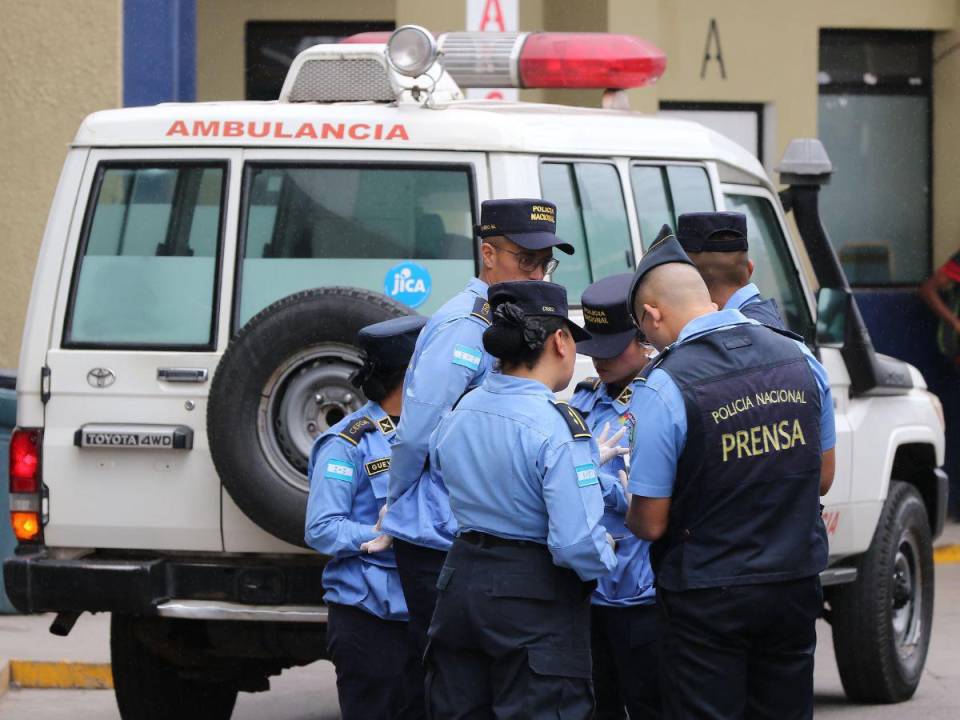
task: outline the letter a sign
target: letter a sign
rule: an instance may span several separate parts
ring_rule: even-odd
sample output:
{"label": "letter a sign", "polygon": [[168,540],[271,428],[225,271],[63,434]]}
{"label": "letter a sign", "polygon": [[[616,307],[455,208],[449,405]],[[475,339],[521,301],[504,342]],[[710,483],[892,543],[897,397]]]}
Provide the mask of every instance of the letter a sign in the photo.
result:
{"label": "letter a sign", "polygon": [[[518,32],[518,8],[519,0],[466,0],[466,30],[473,32]],[[466,97],[474,99],[486,99],[516,101],[518,97],[518,90],[507,88],[485,89],[470,88],[466,90]]]}

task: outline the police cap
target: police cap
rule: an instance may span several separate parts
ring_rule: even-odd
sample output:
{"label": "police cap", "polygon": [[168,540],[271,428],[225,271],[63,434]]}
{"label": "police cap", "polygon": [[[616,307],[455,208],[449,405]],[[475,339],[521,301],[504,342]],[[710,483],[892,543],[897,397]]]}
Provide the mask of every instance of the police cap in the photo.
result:
{"label": "police cap", "polygon": [[574,247],[556,237],[556,207],[553,203],[540,199],[500,199],[484,201],[481,205],[480,223],[477,227],[477,235],[481,238],[503,236],[526,250],[540,250],[551,247],[556,247],[567,254],[574,254]]}
{"label": "police cap", "polygon": [[488,289],[488,298],[496,321],[496,310],[498,306],[508,302],[517,305],[526,315],[559,317],[566,320],[575,341],[579,342],[590,339],[590,334],[582,328],[569,320],[566,289],[562,285],[545,281],[526,280],[498,283]]}
{"label": "police cap", "polygon": [[643,256],[633,276],[627,298],[628,310],[635,325],[639,327],[640,323],[634,308],[634,297],[638,287],[647,273],[659,266],[671,263],[681,263],[694,266],[668,225],[663,225],[654,242]]}
{"label": "police cap", "polygon": [[622,353],[637,335],[637,330],[632,321],[628,307],[628,296],[632,279],[632,273],[620,273],[602,279],[588,286],[582,295],[581,302],[584,318],[584,326],[591,335],[591,339],[578,343],[578,352],[588,356],[603,359],[616,357]]}
{"label": "police cap", "polygon": [[427,317],[415,314],[391,319],[363,327],[358,334],[358,345],[367,355],[370,362],[378,367],[386,369],[405,367],[412,356],[419,333],[427,321]]}
{"label": "police cap", "polygon": [[748,246],[746,218],[744,214],[735,212],[698,212],[682,214],[678,217],[677,228],[677,239],[686,252],[727,252],[746,251]]}

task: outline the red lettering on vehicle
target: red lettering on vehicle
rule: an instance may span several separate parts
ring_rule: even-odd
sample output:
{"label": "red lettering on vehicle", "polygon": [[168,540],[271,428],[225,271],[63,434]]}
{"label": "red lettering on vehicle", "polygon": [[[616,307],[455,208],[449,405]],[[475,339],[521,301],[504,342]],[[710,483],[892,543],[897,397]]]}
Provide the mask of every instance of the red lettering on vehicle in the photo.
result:
{"label": "red lettering on vehicle", "polygon": [[393,126],[385,138],[387,140],[391,140],[397,138],[405,140],[410,140],[405,129],[404,125],[399,124]]}
{"label": "red lettering on vehicle", "polygon": [[344,128],[344,124],[333,125],[326,123],[322,124],[321,137],[323,139],[327,139],[330,134],[337,139],[343,139]]}
{"label": "red lettering on vehicle", "polygon": [[220,125],[219,121],[214,120],[207,123],[200,121],[195,121],[193,124],[193,136],[200,137],[216,137],[219,135]]}
{"label": "red lettering on vehicle", "polygon": [[228,121],[224,123],[224,128],[223,137],[243,137],[243,123],[238,121]]}
{"label": "red lettering on vehicle", "polygon": [[297,131],[295,135],[295,138],[309,137],[313,139],[317,139],[317,133],[312,123],[303,123]]}
{"label": "red lettering on vehicle", "polygon": [[288,139],[293,137],[291,134],[283,132],[283,124],[284,123],[280,122],[275,124],[274,131],[274,137],[279,138],[286,138]]}
{"label": "red lettering on vehicle", "polygon": [[166,136],[170,137],[175,135],[190,136],[185,122],[181,120],[176,120],[167,131]]}
{"label": "red lettering on vehicle", "polygon": [[347,125],[343,123],[301,123],[294,133],[285,129],[283,122],[263,121],[210,120],[206,121],[196,120],[189,125],[183,120],[174,120],[166,132],[167,137],[191,137],[214,138],[218,137],[235,138],[249,137],[254,138],[298,139],[305,138],[325,140],[329,139],[376,140],[409,140],[409,136],[403,123],[387,126],[380,124],[356,123]]}
{"label": "red lettering on vehicle", "polygon": [[369,132],[365,132],[364,134],[360,135],[360,129],[363,129],[365,131],[369,131],[369,125],[363,124],[356,124],[351,126],[350,125],[349,134],[352,139],[358,139],[360,140],[369,138]]}

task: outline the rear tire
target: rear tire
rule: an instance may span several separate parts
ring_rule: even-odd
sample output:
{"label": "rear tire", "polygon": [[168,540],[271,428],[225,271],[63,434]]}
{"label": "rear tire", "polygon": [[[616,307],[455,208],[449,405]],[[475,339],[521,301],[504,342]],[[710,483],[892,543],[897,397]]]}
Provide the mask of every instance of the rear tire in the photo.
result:
{"label": "rear tire", "polygon": [[137,618],[127,615],[113,614],[111,620],[111,657],[115,694],[121,718],[128,720],[227,720],[231,717],[237,697],[237,687],[224,683],[212,682],[208,683],[183,677],[183,669],[151,651],[137,636]]}
{"label": "rear tire", "polygon": [[870,548],[857,562],[858,578],[853,584],[832,587],[829,595],[835,654],[843,687],[850,701],[866,703],[892,703],[904,701],[912,697],[920,680],[925,663],[931,632],[934,591],[933,549],[928,517],[922,499],[915,488],[903,482],[892,481]]}

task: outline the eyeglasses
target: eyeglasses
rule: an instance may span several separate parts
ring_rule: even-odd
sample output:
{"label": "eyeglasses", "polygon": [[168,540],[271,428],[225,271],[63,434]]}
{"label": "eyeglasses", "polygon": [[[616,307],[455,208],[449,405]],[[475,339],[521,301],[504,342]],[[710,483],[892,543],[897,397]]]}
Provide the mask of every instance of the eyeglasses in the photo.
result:
{"label": "eyeglasses", "polygon": [[487,243],[496,249],[510,254],[516,256],[518,265],[521,270],[525,272],[533,272],[538,268],[542,269],[544,275],[549,275],[556,271],[560,261],[553,257],[547,257],[542,260],[538,261],[535,255],[527,252],[517,252],[504,248],[498,246],[492,243]]}

